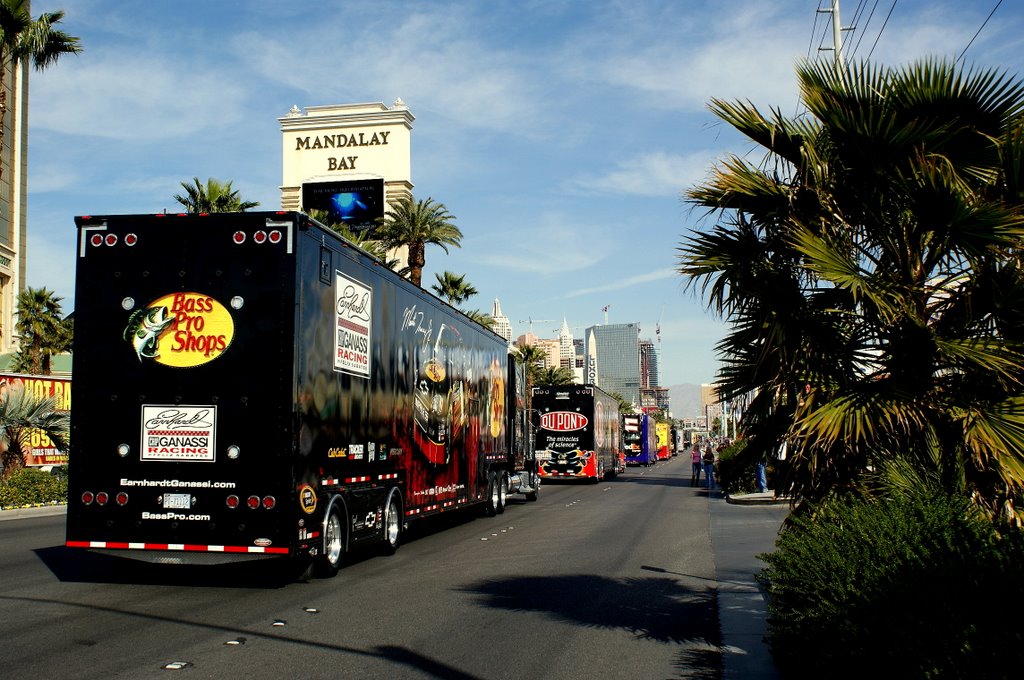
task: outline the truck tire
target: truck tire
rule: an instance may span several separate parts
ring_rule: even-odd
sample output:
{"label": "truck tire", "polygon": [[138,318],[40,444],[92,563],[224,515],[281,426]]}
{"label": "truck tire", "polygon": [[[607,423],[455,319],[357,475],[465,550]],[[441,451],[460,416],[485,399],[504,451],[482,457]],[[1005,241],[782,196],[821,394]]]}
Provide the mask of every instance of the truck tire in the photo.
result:
{"label": "truck tire", "polygon": [[533,490],[525,493],[526,500],[532,502],[538,501],[541,484],[541,479],[538,475],[534,475],[532,480],[532,486]]}
{"label": "truck tire", "polygon": [[502,514],[505,510],[507,502],[509,485],[509,480],[507,472],[501,471],[497,474],[498,480],[498,499],[497,514]]}
{"label": "truck tire", "polygon": [[383,534],[382,553],[386,555],[393,555],[398,549],[404,522],[403,505],[400,492],[396,488],[391,490],[384,506],[382,534]]}
{"label": "truck tire", "polygon": [[324,537],[321,551],[314,560],[314,573],[321,578],[329,578],[334,576],[340,568],[345,552],[345,533],[347,524],[343,519],[341,511],[336,506],[331,508],[324,524]]}
{"label": "truck tire", "polygon": [[493,517],[499,514],[500,496],[500,485],[494,472],[488,473],[487,496],[485,506],[485,514],[489,517]]}

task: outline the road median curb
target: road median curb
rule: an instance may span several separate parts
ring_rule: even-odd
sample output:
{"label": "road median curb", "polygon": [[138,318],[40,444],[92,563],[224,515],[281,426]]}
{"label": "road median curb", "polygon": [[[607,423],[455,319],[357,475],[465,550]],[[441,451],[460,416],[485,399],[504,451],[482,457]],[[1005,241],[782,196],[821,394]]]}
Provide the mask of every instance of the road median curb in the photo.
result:
{"label": "road median curb", "polygon": [[30,517],[48,516],[66,513],[67,504],[50,504],[46,505],[0,509],[0,521],[18,519]]}

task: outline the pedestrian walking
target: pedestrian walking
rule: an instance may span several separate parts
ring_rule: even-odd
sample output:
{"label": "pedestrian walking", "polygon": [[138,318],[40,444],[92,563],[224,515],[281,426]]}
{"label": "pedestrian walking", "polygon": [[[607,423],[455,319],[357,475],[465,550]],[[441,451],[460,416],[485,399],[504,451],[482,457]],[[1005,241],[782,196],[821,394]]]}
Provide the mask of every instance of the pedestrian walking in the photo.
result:
{"label": "pedestrian walking", "polygon": [[710,490],[714,488],[714,472],[715,454],[710,445],[705,450],[702,459],[705,474],[706,486]]}
{"label": "pedestrian walking", "polygon": [[763,460],[757,463],[756,473],[757,479],[757,488],[759,493],[765,493],[767,490],[766,465]]}
{"label": "pedestrian walking", "polygon": [[702,456],[699,448],[699,444],[694,444],[691,454],[692,467],[691,480],[691,487],[698,486],[700,482],[702,463]]}

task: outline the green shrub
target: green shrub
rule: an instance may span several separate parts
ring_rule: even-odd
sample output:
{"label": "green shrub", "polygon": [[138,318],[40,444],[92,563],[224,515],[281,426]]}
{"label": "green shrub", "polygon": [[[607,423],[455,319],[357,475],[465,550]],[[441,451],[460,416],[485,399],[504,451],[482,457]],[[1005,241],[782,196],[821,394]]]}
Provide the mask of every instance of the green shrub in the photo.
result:
{"label": "green shrub", "polygon": [[[719,454],[716,466],[716,480],[719,485],[727,494],[750,493],[757,491],[757,477],[756,473],[757,459],[747,453],[746,439],[740,439],[730,445]],[[774,460],[769,460],[766,469],[766,476],[769,489],[773,488],[773,482],[776,473]]]}
{"label": "green shrub", "polygon": [[991,522],[972,511],[968,499],[922,494],[919,498],[883,500],[851,499],[835,501],[812,515],[796,516],[777,541],[775,553],[760,556],[769,565],[759,576],[769,595],[769,644],[780,668],[789,678],[850,678],[883,671],[886,676],[905,678],[1015,678],[1024,663],[1024,629],[1018,622],[1024,607],[1024,580],[1020,576],[1020,565],[1024,564],[1024,534],[1009,527],[1001,536]]}
{"label": "green shrub", "polygon": [[13,473],[7,482],[0,484],[0,508],[14,508],[42,504],[66,502],[67,494],[67,475],[56,475],[34,468],[22,468]]}

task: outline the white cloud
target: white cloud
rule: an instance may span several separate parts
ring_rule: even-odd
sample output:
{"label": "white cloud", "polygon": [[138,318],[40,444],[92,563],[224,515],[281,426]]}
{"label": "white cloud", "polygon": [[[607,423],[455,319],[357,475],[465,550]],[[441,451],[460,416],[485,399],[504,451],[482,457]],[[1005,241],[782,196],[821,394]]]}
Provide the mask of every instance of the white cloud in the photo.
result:
{"label": "white cloud", "polygon": [[598,292],[603,292],[631,288],[635,286],[650,282],[678,277],[678,273],[674,269],[668,268],[653,271],[643,274],[630,277],[620,278],[612,277],[612,281],[604,285],[574,290],[567,293],[564,297],[571,298],[578,297]]}
{"label": "white cloud", "polygon": [[72,135],[127,140],[165,140],[188,135],[232,123],[240,119],[246,106],[246,88],[223,73],[198,67],[194,63],[157,54],[140,55],[119,52],[115,50],[64,58],[58,67],[32,77],[32,124],[34,128]]}
{"label": "white cloud", "polygon": [[640,155],[622,161],[611,171],[603,175],[580,176],[567,181],[563,187],[568,191],[574,191],[586,194],[625,194],[643,196],[657,196],[680,195],[682,191],[704,177],[719,154],[708,150],[703,150],[685,155],[678,155],[660,151]]}
{"label": "white cloud", "polygon": [[418,110],[435,110],[463,125],[493,130],[529,129],[544,109],[537,100],[536,73],[532,73],[528,54],[508,52],[486,43],[461,8],[420,6],[395,25],[373,25],[373,30],[353,31],[329,21],[312,27],[304,42],[315,45],[335,44],[345,35],[344,50],[305,50],[290,38],[282,40],[279,32],[245,33],[232,41],[239,58],[258,70],[262,76],[298,89],[318,103],[325,100],[376,101],[386,98],[388,105],[398,96]]}
{"label": "white cloud", "polygon": [[564,274],[588,268],[599,263],[613,252],[615,247],[614,239],[607,227],[591,224],[582,224],[555,214],[540,215],[529,225],[516,226],[494,230],[483,236],[467,238],[463,242],[463,250],[475,253],[474,261],[481,264],[510,271],[534,274]]}

